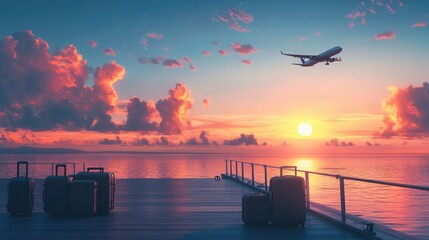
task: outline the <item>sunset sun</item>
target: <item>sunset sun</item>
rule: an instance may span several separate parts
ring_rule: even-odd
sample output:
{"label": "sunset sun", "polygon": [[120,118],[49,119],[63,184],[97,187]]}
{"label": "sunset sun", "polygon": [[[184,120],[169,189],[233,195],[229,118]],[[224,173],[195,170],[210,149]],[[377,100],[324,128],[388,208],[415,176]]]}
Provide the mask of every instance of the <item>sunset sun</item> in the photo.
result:
{"label": "sunset sun", "polygon": [[299,135],[304,137],[309,136],[312,134],[313,130],[312,126],[308,123],[307,122],[303,122],[299,124],[297,128],[297,131]]}

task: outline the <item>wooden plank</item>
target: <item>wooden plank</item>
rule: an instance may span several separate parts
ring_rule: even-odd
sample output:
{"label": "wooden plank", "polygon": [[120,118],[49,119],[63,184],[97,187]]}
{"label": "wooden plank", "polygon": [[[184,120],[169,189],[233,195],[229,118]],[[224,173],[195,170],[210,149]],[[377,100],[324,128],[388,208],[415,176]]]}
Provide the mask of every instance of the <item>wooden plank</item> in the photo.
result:
{"label": "wooden plank", "polygon": [[250,227],[241,223],[241,196],[252,190],[242,185],[232,181],[215,181],[211,179],[119,179],[117,184],[115,208],[109,215],[89,218],[50,217],[43,212],[41,196],[44,184],[41,180],[36,181],[35,208],[32,217],[9,217],[6,212],[7,188],[7,181],[0,181],[0,239],[218,239],[335,239],[364,239],[363,237],[342,227],[309,213],[305,228],[280,228],[270,225],[259,227]]}

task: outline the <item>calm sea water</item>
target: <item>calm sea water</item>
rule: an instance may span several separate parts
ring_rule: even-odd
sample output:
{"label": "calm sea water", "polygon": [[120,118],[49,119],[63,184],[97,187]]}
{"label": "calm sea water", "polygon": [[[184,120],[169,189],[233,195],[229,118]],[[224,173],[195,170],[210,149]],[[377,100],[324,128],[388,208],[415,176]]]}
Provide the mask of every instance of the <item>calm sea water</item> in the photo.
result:
{"label": "calm sea water", "polygon": [[[290,165],[296,165],[298,169],[337,174],[348,176],[417,185],[429,186],[429,155],[410,155],[406,154],[378,155],[296,155],[274,154],[112,154],[62,154],[60,155],[0,155],[0,179],[7,179],[16,176],[16,169],[15,162],[20,161],[27,161],[31,163],[38,163],[30,166],[29,175],[34,178],[43,178],[51,174],[52,165],[39,163],[73,163],[76,171],[82,171],[83,163],[87,167],[103,167],[108,171],[114,172],[118,178],[211,178],[225,172],[225,158],[275,166]],[[347,213],[384,225],[401,232],[423,239],[429,239],[429,192],[345,180]],[[336,210],[340,210],[339,184],[338,180],[332,177],[310,175],[310,193],[311,201],[325,205]],[[264,182],[263,167],[255,167],[256,181]],[[268,170],[268,178],[279,174],[277,170]],[[250,177],[250,165],[244,168],[245,176]],[[73,164],[68,164],[68,174],[73,174]],[[238,166],[240,175],[242,166]]]}

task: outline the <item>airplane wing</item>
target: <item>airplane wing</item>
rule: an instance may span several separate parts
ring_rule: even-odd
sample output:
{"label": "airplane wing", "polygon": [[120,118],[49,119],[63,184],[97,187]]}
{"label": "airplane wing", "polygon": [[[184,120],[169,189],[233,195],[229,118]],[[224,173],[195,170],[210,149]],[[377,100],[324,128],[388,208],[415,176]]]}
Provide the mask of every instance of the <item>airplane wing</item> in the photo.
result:
{"label": "airplane wing", "polygon": [[294,54],[290,54],[284,53],[281,51],[280,51],[282,55],[291,56],[291,57],[300,58],[305,58],[309,59],[314,55],[306,55]]}

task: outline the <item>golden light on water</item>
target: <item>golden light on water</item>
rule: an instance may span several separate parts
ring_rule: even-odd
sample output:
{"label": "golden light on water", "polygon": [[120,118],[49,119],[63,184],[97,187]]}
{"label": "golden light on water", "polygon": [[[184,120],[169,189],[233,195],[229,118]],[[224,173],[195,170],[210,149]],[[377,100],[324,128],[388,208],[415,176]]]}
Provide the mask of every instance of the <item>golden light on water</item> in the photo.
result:
{"label": "golden light on water", "polygon": [[305,159],[299,159],[301,160],[297,160],[296,165],[299,171],[300,170],[305,170],[310,171],[314,170],[314,165],[313,160]]}

